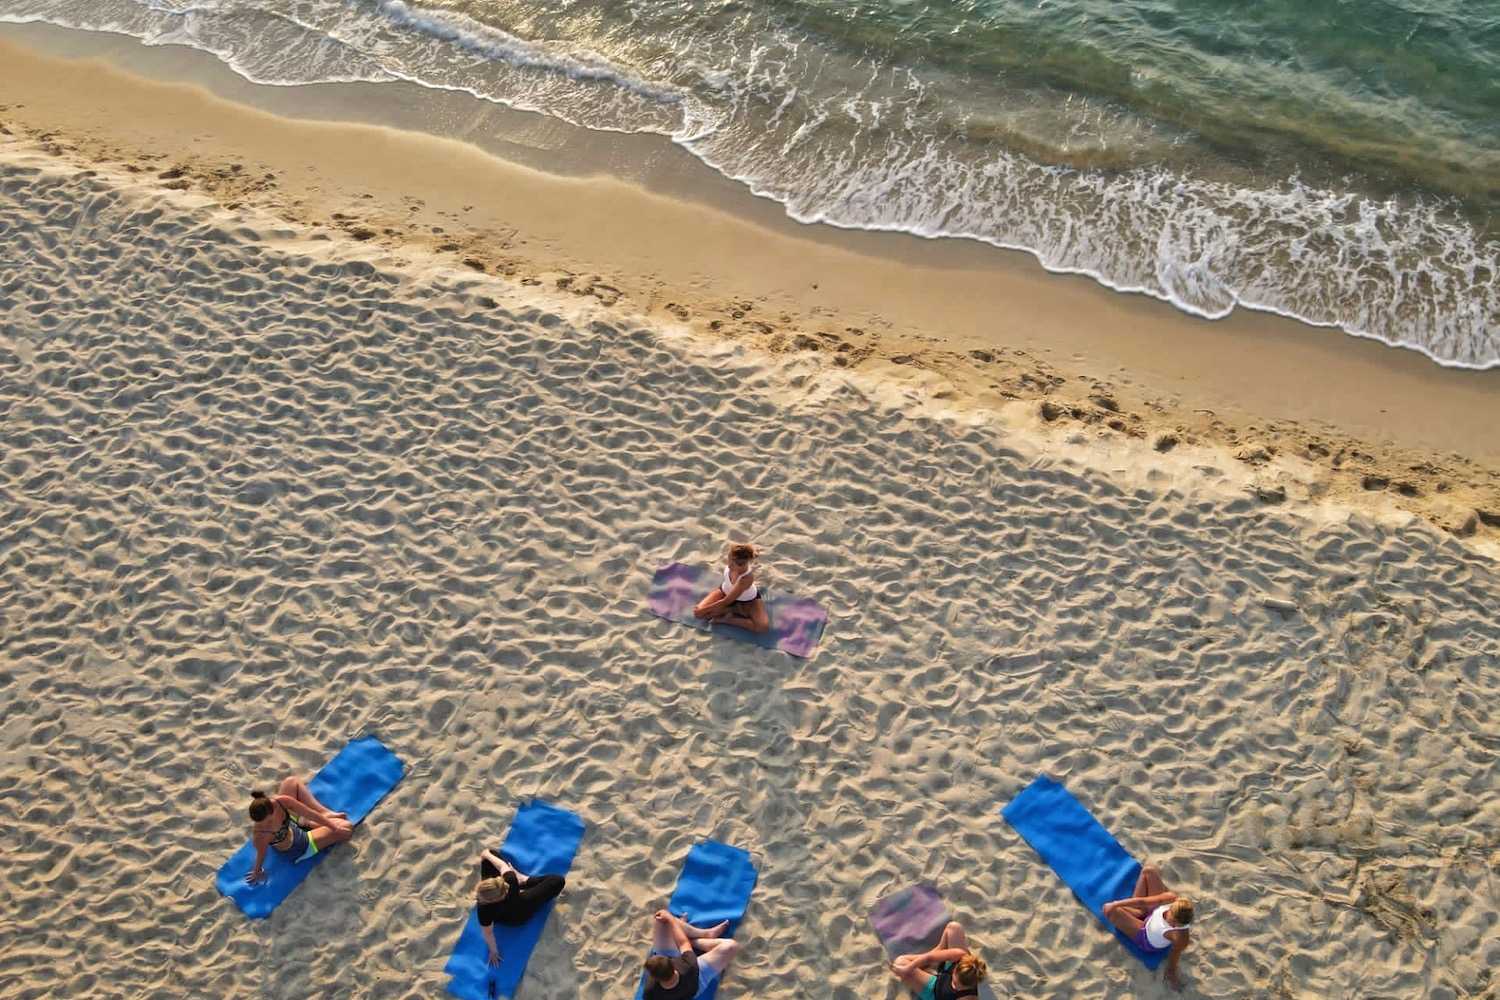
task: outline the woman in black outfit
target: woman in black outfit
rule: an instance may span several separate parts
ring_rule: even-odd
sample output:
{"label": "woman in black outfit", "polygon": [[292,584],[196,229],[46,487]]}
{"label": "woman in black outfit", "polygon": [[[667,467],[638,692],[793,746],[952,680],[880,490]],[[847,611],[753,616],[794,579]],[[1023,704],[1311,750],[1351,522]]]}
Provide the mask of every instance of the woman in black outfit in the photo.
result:
{"label": "woman in black outfit", "polygon": [[496,853],[486,849],[480,854],[480,875],[476,890],[478,919],[489,950],[489,963],[497,966],[502,959],[491,928],[494,923],[510,926],[525,924],[549,901],[558,895],[565,886],[565,879],[558,875],[544,875],[529,877],[518,871]]}
{"label": "woman in black outfit", "polygon": [[987,964],[970,951],[965,930],[956,922],[950,922],[946,926],[936,947],[926,953],[902,955],[893,960],[890,967],[893,974],[907,986],[917,1000],[955,1000],[979,997],[979,984],[987,978]]}

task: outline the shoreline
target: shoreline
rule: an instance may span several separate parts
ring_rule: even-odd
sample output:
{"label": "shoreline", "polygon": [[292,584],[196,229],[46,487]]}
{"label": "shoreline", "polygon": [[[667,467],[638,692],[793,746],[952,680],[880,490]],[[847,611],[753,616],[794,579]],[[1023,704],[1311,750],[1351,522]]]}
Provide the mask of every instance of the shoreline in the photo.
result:
{"label": "shoreline", "polygon": [[330,84],[285,89],[250,84],[203,52],[38,25],[0,27],[3,142],[30,145],[84,166],[113,164],[139,178],[205,195],[232,209],[261,210],[323,234],[391,252],[412,250],[512,280],[593,298],[606,307],[688,327],[707,340],[874,376],[937,405],[996,413],[1005,423],[1064,439],[1109,467],[1144,443],[1158,456],[1195,447],[1228,455],[1207,464],[1267,502],[1311,501],[1414,514],[1481,545],[1500,541],[1500,371],[1442,369],[1419,354],[1258,312],[1205,322],[1148,297],[1111,291],[1087,277],[1047,273],[1030,255],[977,243],[800,224],[658,137],[588,133],[526,112],[490,107],[447,137],[404,130],[418,123],[447,122],[479,102],[404,84]]}
{"label": "shoreline", "polygon": [[[474,903],[474,852],[501,842],[520,802],[534,796],[577,814],[587,829],[517,995],[615,1000],[639,978],[651,911],[667,901],[691,844],[711,838],[748,851],[760,871],[722,997],[904,998],[868,918],[877,900],[917,882],[935,885],[989,967],[996,996],[1056,1000],[1172,997],[1076,899],[999,811],[1039,773],[1061,781],[1137,861],[1154,863],[1203,916],[1182,969],[1192,996],[1481,996],[1500,944],[1490,874],[1500,862],[1499,744],[1500,580],[1485,524],[1465,543],[1392,506],[1300,503],[1328,481],[1315,462],[1286,452],[1240,458],[1215,436],[1156,450],[1177,409],[1152,410],[1134,372],[1089,377],[1089,355],[1064,370],[1017,344],[971,346],[924,326],[800,331],[757,298],[717,299],[724,276],[702,246],[742,248],[751,280],[839,284],[915,314],[970,306],[875,283],[963,277],[803,239],[607,180],[549,178],[455,143],[362,126],[300,123],[98,69],[33,60],[36,122],[0,110],[0,447],[6,530],[0,537],[0,758],[15,801],[7,871],[17,991],[75,996],[134,995],[431,998]],[[247,921],[216,889],[216,872],[247,836],[246,793],[313,772],[358,735],[376,734],[409,768],[397,787],[266,921]],[[764,545],[757,585],[818,603],[829,619],[813,655],[800,659],[654,617],[647,605],[656,569],[676,562],[711,568],[731,537]],[[1052,285],[1016,278],[1026,307],[1041,311]],[[591,251],[621,272],[572,270]],[[662,270],[627,267],[635,244]],[[0,48],[0,86],[20,75]]]}

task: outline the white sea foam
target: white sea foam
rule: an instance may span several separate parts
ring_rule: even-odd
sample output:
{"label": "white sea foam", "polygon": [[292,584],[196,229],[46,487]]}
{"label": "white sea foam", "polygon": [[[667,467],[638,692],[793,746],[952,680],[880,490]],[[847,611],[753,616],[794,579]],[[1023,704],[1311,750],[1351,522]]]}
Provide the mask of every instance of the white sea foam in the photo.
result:
{"label": "white sea foam", "polygon": [[626,72],[591,54],[573,56],[522,40],[504,31],[481,23],[464,14],[424,12],[400,0],[379,0],[373,6],[395,25],[453,44],[465,51],[513,66],[539,69],[563,74],[574,80],[604,82],[659,102],[674,103],[684,99],[685,94],[675,88],[656,85]]}
{"label": "white sea foam", "polygon": [[1420,352],[1442,365],[1480,369],[1500,365],[1500,246],[1483,240],[1452,206],[1431,200],[1376,201],[1297,180],[1251,188],[1148,168],[1109,172],[1049,167],[993,146],[980,152],[943,133],[952,129],[932,110],[943,98],[909,68],[865,60],[843,65],[793,35],[758,31],[708,58],[686,37],[674,40],[676,64],[645,73],[575,45],[527,40],[459,12],[429,10],[401,0],[301,3],[294,13],[266,11],[251,0],[205,0],[179,7],[153,0],[0,0],[0,20],[32,20],[130,34],[150,44],[182,44],[204,49],[255,82],[288,85],[331,80],[406,81],[554,116],[587,128],[662,134],[758,195],[776,200],[797,221],[861,229],[901,231],[931,238],[962,237],[1031,253],[1047,270],[1088,275],[1114,290],[1150,295],[1203,318],[1221,318],[1237,307],[1267,311]]}

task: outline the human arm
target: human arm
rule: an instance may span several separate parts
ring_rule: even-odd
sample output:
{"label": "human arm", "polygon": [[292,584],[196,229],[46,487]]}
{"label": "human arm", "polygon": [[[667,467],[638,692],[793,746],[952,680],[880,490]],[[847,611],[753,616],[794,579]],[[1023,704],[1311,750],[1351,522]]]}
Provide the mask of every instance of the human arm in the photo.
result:
{"label": "human arm", "polygon": [[261,834],[257,833],[252,835],[252,841],[256,849],[255,859],[251,871],[245,875],[245,881],[252,885],[258,884],[266,880],[266,875],[262,867],[268,846],[268,841]]}
{"label": "human arm", "polygon": [[1178,898],[1177,893],[1167,892],[1144,897],[1134,897],[1107,902],[1101,907],[1101,911],[1106,917],[1113,909],[1122,907],[1131,908],[1150,908],[1171,903]]}
{"label": "human arm", "polygon": [[666,926],[673,939],[673,945],[680,953],[691,956],[694,952],[691,941],[687,935],[681,920],[663,908],[654,914],[655,919]]}
{"label": "human arm", "polygon": [[510,884],[510,888],[514,890],[531,881],[532,877],[522,872],[501,856],[485,848],[481,853],[480,860],[480,878],[500,876],[505,878]]}
{"label": "human arm", "polygon": [[1181,955],[1188,947],[1190,934],[1189,930],[1185,929],[1167,931],[1167,937],[1172,941],[1172,946],[1167,958],[1164,974],[1164,979],[1175,990],[1182,990],[1182,984],[1178,974],[1178,963]]}
{"label": "human arm", "polygon": [[724,603],[730,603],[739,599],[748,589],[754,585],[754,576],[753,571],[746,570],[732,585],[724,594]]}
{"label": "human arm", "polygon": [[898,977],[908,970],[914,970],[934,968],[948,962],[956,962],[969,952],[964,948],[948,948],[946,949],[934,949],[927,952],[915,954],[904,954],[895,958],[891,963],[892,969]]}
{"label": "human arm", "polygon": [[481,924],[481,931],[488,947],[488,960],[490,965],[495,966],[499,965],[502,957],[494,936],[493,930],[491,926],[486,924]]}
{"label": "human arm", "polygon": [[[732,605],[734,601],[722,588],[716,588],[701,601],[694,612],[701,617]],[[732,593],[736,588],[730,588]]]}
{"label": "human arm", "polygon": [[918,957],[917,965],[921,967],[935,967],[951,962],[957,962],[969,953],[967,949],[961,948],[948,948],[946,949],[933,949]]}

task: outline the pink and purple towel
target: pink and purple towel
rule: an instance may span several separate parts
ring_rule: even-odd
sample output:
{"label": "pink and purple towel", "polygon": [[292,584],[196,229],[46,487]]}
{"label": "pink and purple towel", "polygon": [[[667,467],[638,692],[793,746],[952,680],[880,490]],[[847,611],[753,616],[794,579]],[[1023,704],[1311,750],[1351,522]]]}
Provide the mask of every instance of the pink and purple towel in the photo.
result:
{"label": "pink and purple towel", "polygon": [[918,954],[928,951],[936,945],[951,917],[948,909],[937,889],[930,884],[919,883],[880,899],[870,914],[870,921],[889,958],[893,959],[901,954]]}
{"label": "pink and purple towel", "polygon": [[757,634],[730,626],[712,625],[695,618],[692,610],[702,598],[720,584],[719,573],[712,568],[673,563],[655,572],[648,600],[651,612],[659,617],[718,633],[765,648],[774,648],[800,658],[809,657],[819,641],[827,624],[827,612],[813,600],[804,598],[764,595],[771,626],[766,634]]}

